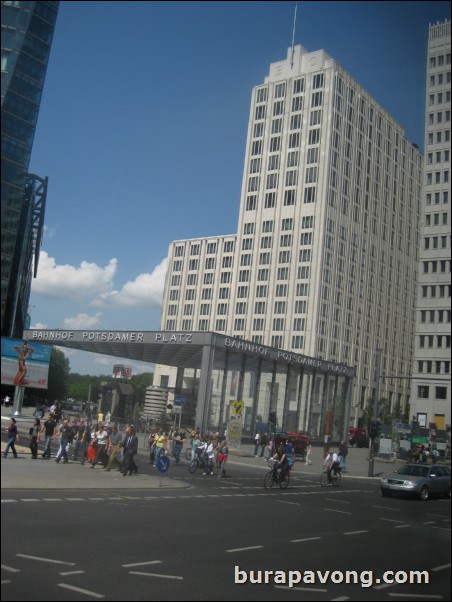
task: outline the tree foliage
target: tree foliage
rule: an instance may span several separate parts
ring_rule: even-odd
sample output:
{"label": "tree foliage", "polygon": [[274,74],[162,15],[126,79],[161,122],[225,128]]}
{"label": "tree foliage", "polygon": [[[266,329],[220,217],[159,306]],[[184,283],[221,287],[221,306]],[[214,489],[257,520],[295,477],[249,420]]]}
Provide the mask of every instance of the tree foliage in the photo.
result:
{"label": "tree foliage", "polygon": [[[101,383],[113,381],[111,375],[92,376],[88,375],[81,375],[77,373],[74,373],[69,375],[68,397],[72,398],[80,402],[84,402],[88,400],[90,386],[95,387],[100,387]],[[144,392],[147,386],[152,385],[153,379],[153,373],[143,373],[132,377],[128,382]]]}

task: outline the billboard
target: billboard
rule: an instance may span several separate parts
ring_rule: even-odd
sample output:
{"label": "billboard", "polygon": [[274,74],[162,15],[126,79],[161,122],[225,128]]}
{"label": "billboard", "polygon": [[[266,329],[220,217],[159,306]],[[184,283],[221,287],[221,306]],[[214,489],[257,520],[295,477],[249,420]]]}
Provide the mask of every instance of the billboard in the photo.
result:
{"label": "billboard", "polygon": [[1,383],[9,385],[48,389],[48,373],[52,347],[48,345],[44,345],[33,342],[31,346],[26,340],[2,337],[1,342]]}
{"label": "billboard", "polygon": [[132,375],[132,368],[129,366],[121,364],[115,364],[113,367],[113,372],[112,377],[115,378],[122,378],[131,379]]}

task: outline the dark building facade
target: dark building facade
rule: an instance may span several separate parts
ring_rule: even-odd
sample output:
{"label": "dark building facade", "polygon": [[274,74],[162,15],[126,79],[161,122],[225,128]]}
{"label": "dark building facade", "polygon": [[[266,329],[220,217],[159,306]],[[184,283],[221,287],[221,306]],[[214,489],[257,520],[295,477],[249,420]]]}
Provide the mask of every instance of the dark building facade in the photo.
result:
{"label": "dark building facade", "polygon": [[33,256],[36,275],[44,216],[47,186],[47,179],[28,173],[33,141],[51,46],[59,5],[59,1],[2,1],[1,6],[2,47],[1,52],[1,101],[2,105],[1,184],[1,258],[2,264],[1,287],[1,320],[2,336],[21,337],[28,320],[28,306],[31,288]]}

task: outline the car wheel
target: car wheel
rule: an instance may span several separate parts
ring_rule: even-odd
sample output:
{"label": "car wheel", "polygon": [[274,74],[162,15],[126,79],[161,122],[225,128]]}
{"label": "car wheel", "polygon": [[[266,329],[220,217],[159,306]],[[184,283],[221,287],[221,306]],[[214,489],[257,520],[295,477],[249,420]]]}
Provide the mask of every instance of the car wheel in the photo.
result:
{"label": "car wheel", "polygon": [[419,493],[419,496],[420,500],[425,501],[427,501],[429,498],[429,491],[427,486],[425,484],[421,489]]}

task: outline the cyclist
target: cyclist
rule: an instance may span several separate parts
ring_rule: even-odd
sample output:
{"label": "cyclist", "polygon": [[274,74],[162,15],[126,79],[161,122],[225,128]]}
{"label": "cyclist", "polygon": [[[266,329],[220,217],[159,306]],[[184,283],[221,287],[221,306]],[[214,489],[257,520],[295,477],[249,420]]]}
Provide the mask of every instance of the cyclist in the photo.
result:
{"label": "cyclist", "polygon": [[286,439],[285,446],[285,451],[289,469],[292,469],[295,461],[295,451],[290,439]]}
{"label": "cyclist", "polygon": [[276,465],[275,469],[280,471],[281,477],[282,479],[288,473],[290,469],[287,458],[286,452],[283,444],[281,442],[277,448],[277,452],[273,455],[273,459],[277,461],[277,465]]}
{"label": "cyclist", "polygon": [[328,485],[332,483],[331,473],[334,472],[335,477],[339,469],[340,464],[339,455],[330,448],[324,462],[323,467],[327,471]]}

